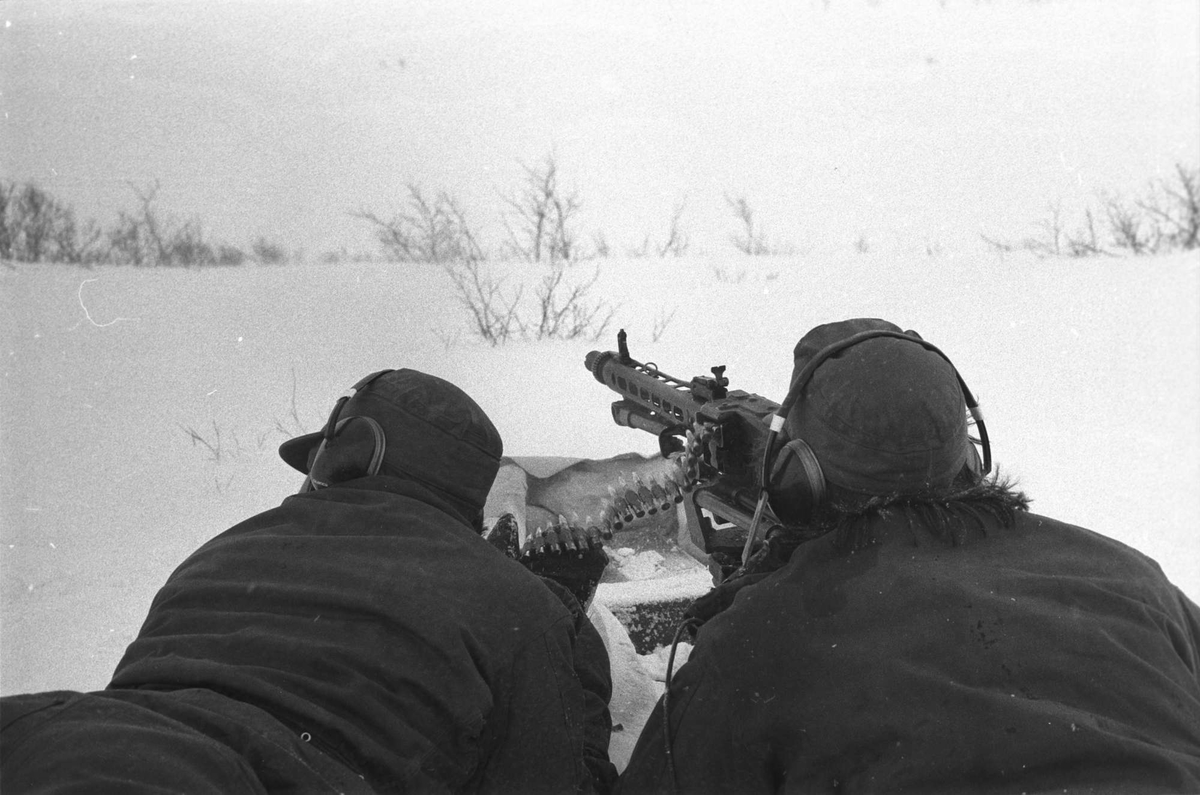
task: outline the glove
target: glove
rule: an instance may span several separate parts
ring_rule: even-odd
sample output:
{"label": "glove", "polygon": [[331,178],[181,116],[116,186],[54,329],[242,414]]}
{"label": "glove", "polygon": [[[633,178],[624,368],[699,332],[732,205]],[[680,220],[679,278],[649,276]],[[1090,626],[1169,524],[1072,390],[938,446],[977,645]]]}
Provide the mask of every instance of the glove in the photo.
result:
{"label": "glove", "polygon": [[518,561],[533,573],[551,580],[568,589],[586,612],[590,604],[609,559],[603,545],[603,536],[599,528],[584,528],[563,523],[546,528],[540,528],[527,539]]}
{"label": "glove", "polygon": [[507,557],[515,560],[520,557],[519,542],[519,527],[515,516],[511,513],[506,513],[499,518],[486,538],[489,543]]}
{"label": "glove", "polygon": [[742,588],[757,584],[787,564],[797,547],[802,543],[815,537],[811,532],[779,528],[770,530],[762,545],[749,559],[744,566],[737,568],[729,577],[705,594],[693,601],[685,611],[684,616],[689,622],[689,630],[693,638],[700,627],[707,621],[731,606],[737,594]]}

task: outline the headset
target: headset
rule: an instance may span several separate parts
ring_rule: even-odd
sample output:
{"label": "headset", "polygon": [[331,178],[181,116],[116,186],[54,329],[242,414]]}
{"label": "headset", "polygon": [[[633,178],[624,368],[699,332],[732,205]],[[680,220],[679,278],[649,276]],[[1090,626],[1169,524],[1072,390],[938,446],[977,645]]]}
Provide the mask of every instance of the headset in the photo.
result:
{"label": "headset", "polygon": [[[774,454],[777,438],[789,413],[819,366],[827,360],[853,346],[871,339],[892,338],[915,343],[936,354],[949,364],[959,384],[966,406],[978,429],[982,459],[972,440],[966,465],[977,480],[991,471],[992,463],[990,443],[981,408],[952,362],[939,348],[921,338],[917,332],[876,329],[859,332],[827,346],[817,352],[793,379],[785,399],[772,419],[762,464],[761,483],[766,484],[757,514],[768,497],[772,509],[780,519],[790,523],[803,523],[808,521],[827,498],[827,485],[819,462],[812,448],[802,439],[789,440],[778,455]],[[747,546],[755,534],[752,530]]]}
{"label": "headset", "polygon": [[[743,565],[747,562],[756,541],[763,512],[768,502],[778,518],[788,524],[807,523],[826,499],[827,487],[821,466],[812,448],[803,439],[791,439],[776,456],[774,450],[788,415],[818,367],[827,360],[853,346],[871,339],[892,338],[915,343],[942,358],[954,372],[968,410],[978,429],[982,460],[973,440],[968,440],[969,452],[966,466],[977,480],[990,472],[992,464],[990,443],[981,408],[951,360],[936,346],[922,339],[917,332],[876,329],[859,332],[820,349],[794,377],[784,401],[772,417],[761,466],[760,481],[763,485],[742,554]],[[674,763],[670,719],[670,698],[675,651],[683,632],[689,626],[686,620],[677,628],[668,659],[666,674],[666,687],[662,698],[664,747],[672,793],[678,793],[677,777]]]}
{"label": "headset", "polygon": [[380,424],[374,418],[363,416],[340,418],[342,410],[348,401],[378,378],[395,370],[385,369],[370,374],[359,381],[338,399],[321,433],[321,441],[314,451],[309,454],[309,472],[301,489],[302,493],[324,488],[334,483],[378,474],[382,466],[386,448],[386,436]]}

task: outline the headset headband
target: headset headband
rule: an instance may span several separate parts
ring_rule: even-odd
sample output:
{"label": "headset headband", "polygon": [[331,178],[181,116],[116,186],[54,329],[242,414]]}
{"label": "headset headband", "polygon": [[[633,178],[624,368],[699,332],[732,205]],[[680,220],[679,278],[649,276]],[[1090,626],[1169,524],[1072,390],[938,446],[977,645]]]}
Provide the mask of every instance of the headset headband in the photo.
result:
{"label": "headset headband", "polygon": [[816,369],[826,360],[846,349],[866,340],[876,338],[893,338],[918,344],[942,358],[951,368],[959,385],[967,408],[978,427],[983,454],[983,470],[985,474],[991,471],[991,457],[990,444],[981,408],[956,368],[947,356],[936,346],[919,337],[915,332],[903,332],[880,329],[859,332],[829,345],[817,352],[794,378],[787,395],[775,416],[780,426],[792,409],[803,389],[811,379]]}
{"label": "headset headband", "polygon": [[346,403],[360,391],[378,378],[395,370],[385,369],[370,374],[361,379],[337,400],[323,431],[324,442],[328,444],[334,437],[341,411]]}
{"label": "headset headband", "polygon": [[[332,444],[340,423],[340,414],[346,403],[360,391],[381,376],[394,371],[390,368],[372,373],[361,379],[336,401],[328,420],[321,433],[322,438],[316,449],[315,454],[310,453],[309,473],[300,489],[302,494],[327,485],[313,481],[311,472],[321,454]],[[377,469],[382,459],[385,441],[385,436],[377,421],[370,418],[365,418],[369,420],[377,442],[368,468]]]}
{"label": "headset headband", "polygon": [[776,442],[788,416],[804,387],[811,379],[817,367],[827,359],[852,346],[872,338],[893,338],[916,343],[935,353],[948,363],[954,372],[967,406],[979,429],[981,445],[983,449],[983,475],[991,471],[990,444],[981,409],[954,365],[940,349],[922,339],[914,332],[905,332],[877,329],[859,332],[829,345],[817,352],[794,378],[784,401],[772,417],[762,459],[760,477],[761,488],[742,554],[743,564],[748,560],[757,537],[760,522],[767,503],[771,463],[774,459]]}

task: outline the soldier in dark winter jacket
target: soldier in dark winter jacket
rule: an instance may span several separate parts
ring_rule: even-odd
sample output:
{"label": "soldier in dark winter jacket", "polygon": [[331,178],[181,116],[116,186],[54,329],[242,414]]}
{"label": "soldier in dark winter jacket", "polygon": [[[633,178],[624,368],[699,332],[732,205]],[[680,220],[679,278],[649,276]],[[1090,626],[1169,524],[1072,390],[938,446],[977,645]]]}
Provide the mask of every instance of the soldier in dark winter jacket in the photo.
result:
{"label": "soldier in dark winter jacket", "polygon": [[156,597],[139,635],[121,660],[107,689],[94,693],[51,693],[3,699],[3,791],[248,793],[253,792],[606,792],[616,775],[607,755],[611,682],[603,644],[571,594],[535,576],[481,538],[482,510],[502,453],[500,436],[479,406],[451,383],[409,369],[368,376],[336,407],[325,431],[290,440],[279,450],[286,461],[309,475],[303,492],[213,538],[179,566]]}
{"label": "soldier in dark winter jacket", "polygon": [[965,387],[941,352],[881,320],[856,320],[817,327],[795,349],[797,399],[784,427],[791,440],[804,440],[813,457],[804,479],[790,493],[812,503],[806,524],[773,541],[792,552],[774,572],[741,573],[692,607],[701,625],[691,654],[647,724],[617,788],[621,792],[1200,793],[1200,612],[1145,555],[1091,531],[1027,512],[1027,498],[980,468],[964,414]]}

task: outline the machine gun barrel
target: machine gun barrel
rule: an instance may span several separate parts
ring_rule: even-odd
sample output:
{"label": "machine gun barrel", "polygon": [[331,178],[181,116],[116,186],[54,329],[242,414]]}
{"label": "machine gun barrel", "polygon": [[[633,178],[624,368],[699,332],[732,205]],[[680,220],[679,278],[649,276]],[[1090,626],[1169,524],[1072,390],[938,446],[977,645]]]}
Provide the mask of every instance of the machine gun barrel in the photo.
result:
{"label": "machine gun barrel", "polygon": [[625,398],[613,404],[613,418],[617,424],[659,434],[669,429],[691,427],[696,421],[703,403],[694,396],[690,385],[664,373],[651,365],[641,363],[612,351],[592,351],[585,356],[585,364],[598,380]]}
{"label": "machine gun barrel", "polygon": [[[684,449],[678,440],[690,431],[687,453],[697,486],[687,505],[692,538],[710,554],[745,558],[755,540],[756,529],[766,506],[761,462],[769,440],[770,421],[780,405],[765,398],[739,390],[728,391],[724,365],[711,368],[712,376],[703,376],[684,381],[662,372],[656,365],[639,362],[629,355],[624,331],[620,331],[617,351],[590,351],[585,358],[585,365],[595,378],[622,397],[611,405],[614,423],[654,433],[659,439],[660,451],[666,456]],[[765,518],[770,525],[778,522],[768,509]],[[718,520],[716,524],[702,515],[702,510]]]}

